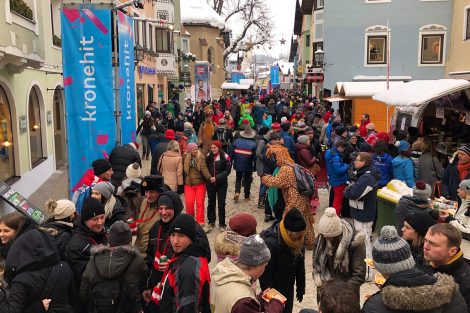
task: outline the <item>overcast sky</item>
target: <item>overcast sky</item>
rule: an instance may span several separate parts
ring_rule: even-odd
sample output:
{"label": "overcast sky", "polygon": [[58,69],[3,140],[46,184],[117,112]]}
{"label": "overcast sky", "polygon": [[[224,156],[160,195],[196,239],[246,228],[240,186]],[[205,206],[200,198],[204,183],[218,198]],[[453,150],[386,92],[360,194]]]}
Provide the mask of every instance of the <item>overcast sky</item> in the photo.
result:
{"label": "overcast sky", "polygon": [[[293,32],[295,8],[296,0],[263,0],[267,2],[271,10],[271,14],[273,21],[274,25],[273,36],[275,42],[271,49],[272,53],[277,55],[281,53],[288,53],[290,46],[291,39]],[[236,24],[234,20],[229,26],[234,32],[233,37],[237,36],[241,30]],[[281,45],[279,40],[283,38],[286,40],[285,44]],[[266,51],[269,52],[268,47],[265,47]]]}

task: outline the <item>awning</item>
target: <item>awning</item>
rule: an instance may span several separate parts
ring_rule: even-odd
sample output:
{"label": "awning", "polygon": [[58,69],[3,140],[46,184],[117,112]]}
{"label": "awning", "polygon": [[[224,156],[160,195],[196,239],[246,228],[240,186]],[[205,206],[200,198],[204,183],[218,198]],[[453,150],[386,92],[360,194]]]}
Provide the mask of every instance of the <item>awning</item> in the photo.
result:
{"label": "awning", "polygon": [[[377,94],[382,92],[387,91],[387,81],[375,81],[373,82],[343,82],[338,93],[343,95],[347,97],[371,97]],[[390,90],[395,88],[404,84],[402,81],[390,81],[389,86]]]}
{"label": "awning", "polygon": [[221,84],[221,89],[228,90],[245,90],[250,88],[250,86],[248,85],[242,85],[237,83],[225,82]]}
{"label": "awning", "polygon": [[337,95],[337,96],[326,97],[322,99],[326,101],[330,102],[334,102],[350,100],[352,99],[349,97],[341,96]]}
{"label": "awning", "polygon": [[462,79],[442,79],[438,80],[422,80],[412,81],[387,91],[379,93],[373,96],[374,100],[382,102],[390,106],[418,106],[442,97],[448,94],[468,88],[470,88],[470,82]]}

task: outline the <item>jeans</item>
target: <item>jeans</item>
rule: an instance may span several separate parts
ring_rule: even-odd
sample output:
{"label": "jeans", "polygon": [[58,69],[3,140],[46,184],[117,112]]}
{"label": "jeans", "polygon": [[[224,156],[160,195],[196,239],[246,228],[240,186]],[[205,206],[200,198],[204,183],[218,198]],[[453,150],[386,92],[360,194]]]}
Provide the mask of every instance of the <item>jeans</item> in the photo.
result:
{"label": "jeans", "polygon": [[195,215],[194,208],[195,203],[196,205],[196,222],[201,225],[205,224],[204,217],[204,204],[205,198],[206,186],[205,183],[193,186],[187,185],[184,186],[185,197],[186,207],[186,213],[194,217]]}
{"label": "jeans", "polygon": [[269,206],[270,205],[266,205],[267,199],[267,195],[268,187],[265,185],[261,183],[260,182],[259,199],[264,202],[262,202],[264,206],[265,210],[264,210],[265,215],[269,215],[272,216],[272,212]]}
{"label": "jeans", "polygon": [[148,159],[149,155],[150,155],[151,151],[149,144],[149,136],[145,135],[142,135],[142,157],[144,157]]}
{"label": "jeans", "polygon": [[216,206],[216,197],[218,204],[218,212],[219,226],[226,225],[225,220],[225,205],[228,186],[228,183],[217,184],[207,183],[206,185],[208,198],[207,215],[208,222],[211,224],[215,224],[216,216],[216,212],[215,208]]}
{"label": "jeans", "polygon": [[236,171],[236,175],[235,190],[236,193],[240,193],[241,189],[242,181],[243,178],[243,182],[245,198],[250,196],[250,192],[251,184],[253,179],[252,176],[252,172],[248,172]]}

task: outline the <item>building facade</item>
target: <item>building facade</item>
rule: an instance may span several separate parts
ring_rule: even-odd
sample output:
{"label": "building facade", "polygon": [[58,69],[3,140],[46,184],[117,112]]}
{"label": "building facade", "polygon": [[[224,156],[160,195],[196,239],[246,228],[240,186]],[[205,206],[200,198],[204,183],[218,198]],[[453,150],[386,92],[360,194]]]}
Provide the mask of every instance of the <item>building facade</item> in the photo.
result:
{"label": "building facade", "polygon": [[470,80],[470,1],[466,0],[453,0],[453,17],[452,24],[449,59],[446,65],[446,73],[448,78],[461,78]]}
{"label": "building facade", "polygon": [[0,180],[5,181],[25,196],[29,196],[59,167],[66,163],[66,130],[65,130],[61,43],[59,1],[22,0],[23,6],[18,6],[16,1],[3,1],[0,5],[0,151]]}

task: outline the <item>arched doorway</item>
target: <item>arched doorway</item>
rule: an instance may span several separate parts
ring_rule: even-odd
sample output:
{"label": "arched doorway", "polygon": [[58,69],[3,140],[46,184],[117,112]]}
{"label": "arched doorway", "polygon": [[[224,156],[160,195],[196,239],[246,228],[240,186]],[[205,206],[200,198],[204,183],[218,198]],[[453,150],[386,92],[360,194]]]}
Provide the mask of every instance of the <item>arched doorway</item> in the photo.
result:
{"label": "arched doorway", "polygon": [[29,133],[30,154],[31,160],[31,168],[33,168],[39,164],[40,164],[43,159],[44,155],[43,153],[42,130],[45,126],[41,124],[41,107],[37,91],[35,87],[33,87],[30,92],[28,105]]}
{"label": "arched doorway", "polygon": [[12,129],[12,121],[10,108],[10,104],[5,91],[1,85],[0,88],[0,180],[7,181],[11,178],[15,176],[14,148],[13,144]]}
{"label": "arched doorway", "polygon": [[63,92],[60,86],[54,90],[53,101],[54,130],[55,156],[56,164],[56,168],[59,168],[65,165],[67,160],[66,149],[66,141],[65,118],[64,105],[63,96]]}

